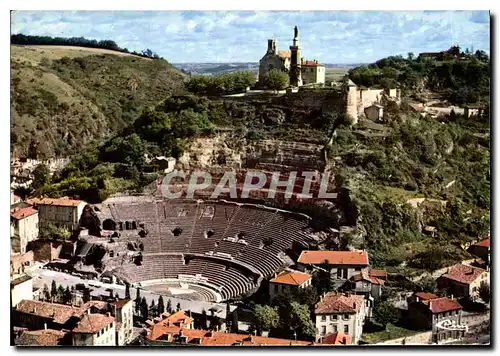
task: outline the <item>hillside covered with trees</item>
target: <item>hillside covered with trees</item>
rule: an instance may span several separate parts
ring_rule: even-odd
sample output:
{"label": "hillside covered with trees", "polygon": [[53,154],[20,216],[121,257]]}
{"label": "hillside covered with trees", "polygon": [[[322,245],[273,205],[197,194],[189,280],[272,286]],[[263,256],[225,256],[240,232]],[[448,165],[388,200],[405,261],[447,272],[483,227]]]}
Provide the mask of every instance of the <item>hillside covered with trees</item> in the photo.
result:
{"label": "hillside covered with trees", "polygon": [[43,159],[67,156],[83,150],[115,134],[135,120],[143,110],[176,92],[184,90],[184,81],[186,76],[163,59],[148,59],[127,55],[116,55],[91,51],[84,48],[12,46],[11,51],[11,148],[14,156]]}
{"label": "hillside covered with trees", "polygon": [[490,90],[490,58],[483,50],[472,53],[467,49],[463,51],[457,45],[447,50],[436,54],[415,56],[412,52],[408,54],[407,58],[400,56],[391,56],[368,65],[354,68],[349,71],[349,78],[359,86],[388,88],[397,86],[403,89],[403,93],[424,100],[426,92],[432,92],[439,95],[444,100],[456,105],[471,104],[489,104]]}

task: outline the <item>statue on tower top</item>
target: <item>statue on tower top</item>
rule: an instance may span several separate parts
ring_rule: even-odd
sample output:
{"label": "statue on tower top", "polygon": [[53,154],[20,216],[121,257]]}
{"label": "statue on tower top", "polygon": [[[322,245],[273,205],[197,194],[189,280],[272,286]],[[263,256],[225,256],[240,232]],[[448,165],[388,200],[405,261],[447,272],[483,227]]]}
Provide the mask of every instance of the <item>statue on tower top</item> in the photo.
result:
{"label": "statue on tower top", "polygon": [[298,28],[296,25],[294,28],[294,38],[297,38],[298,36]]}

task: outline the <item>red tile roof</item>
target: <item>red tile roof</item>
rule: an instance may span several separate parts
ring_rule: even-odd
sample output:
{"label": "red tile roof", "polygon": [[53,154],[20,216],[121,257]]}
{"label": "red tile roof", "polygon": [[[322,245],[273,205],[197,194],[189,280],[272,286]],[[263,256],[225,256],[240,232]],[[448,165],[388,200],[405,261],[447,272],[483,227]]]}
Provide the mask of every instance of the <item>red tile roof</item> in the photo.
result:
{"label": "red tile roof", "polygon": [[243,334],[230,333],[209,331],[205,330],[187,329],[175,326],[164,327],[161,334],[157,334],[153,338],[149,332],[147,338],[150,340],[158,340],[159,338],[163,339],[166,335],[170,335],[173,341],[181,342],[178,338],[182,332],[182,336],[187,337],[187,341],[181,343],[186,344],[195,344],[205,346],[234,346],[238,345],[245,346],[302,346],[313,345],[314,343],[307,341],[300,341],[266,337]]}
{"label": "red tile roof", "polygon": [[271,280],[270,279],[270,283],[286,284],[300,286],[304,284],[304,283],[312,278],[312,276],[306,273],[294,271],[284,271],[276,277]]}
{"label": "red tile roof", "polygon": [[66,196],[67,197],[57,198],[33,198],[28,200],[28,203],[36,206],[37,205],[44,205],[65,206],[69,206],[76,207],[82,202],[81,200],[77,200],[71,199],[70,198]]}
{"label": "red tile roof", "polygon": [[476,246],[491,248],[490,247],[490,239],[488,238],[489,239],[485,239],[478,242],[473,245]]}
{"label": "red tile roof", "polygon": [[364,298],[362,295],[344,294],[338,294],[335,292],[330,292],[325,295],[322,300],[315,305],[315,314],[351,314],[359,312],[364,302]]}
{"label": "red tile roof", "polygon": [[440,313],[445,312],[462,309],[462,307],[459,303],[454,300],[445,297],[441,298],[433,299],[422,301],[424,305],[428,306],[432,313]]}
{"label": "red tile roof", "polygon": [[457,264],[449,268],[447,273],[440,277],[445,278],[464,284],[469,284],[473,282],[486,271],[486,270],[468,265],[461,264]]}
{"label": "red tile roof", "polygon": [[78,317],[82,315],[83,311],[79,308],[72,306],[54,303],[45,302],[32,300],[23,300],[17,305],[16,310],[20,312],[28,314],[36,315],[40,317],[48,318],[52,319],[55,323],[62,324],[66,323],[73,315]]}
{"label": "red tile roof", "polygon": [[98,332],[107,326],[109,326],[116,318],[102,314],[85,314],[76,327],[72,332],[79,333],[89,333],[93,334]]}
{"label": "red tile roof", "polygon": [[24,331],[16,342],[16,345],[21,346],[56,346],[60,345],[60,341],[63,339],[67,332],[57,330],[47,329],[43,329],[45,330]]}
{"label": "red tile roof", "polygon": [[439,297],[431,293],[425,292],[417,292],[413,294],[415,295],[415,296],[423,300],[427,300],[439,298]]}
{"label": "red tile roof", "polygon": [[304,66],[323,66],[323,65],[317,62],[318,61],[308,60],[304,60],[301,65]]}
{"label": "red tile roof", "polygon": [[335,345],[348,345],[352,344],[352,338],[348,335],[341,332],[337,332],[335,333],[331,333],[322,338],[321,342],[322,344]]}
{"label": "red tile roof", "polygon": [[299,257],[298,262],[305,264],[322,264],[326,259],[329,264],[336,265],[352,265],[367,266],[369,265],[367,252],[363,250],[364,251],[303,251]]}
{"label": "red tile roof", "polygon": [[38,214],[38,210],[37,210],[32,207],[26,207],[22,208],[13,208],[11,211],[11,217],[12,217],[17,220],[20,220],[33,215]]}

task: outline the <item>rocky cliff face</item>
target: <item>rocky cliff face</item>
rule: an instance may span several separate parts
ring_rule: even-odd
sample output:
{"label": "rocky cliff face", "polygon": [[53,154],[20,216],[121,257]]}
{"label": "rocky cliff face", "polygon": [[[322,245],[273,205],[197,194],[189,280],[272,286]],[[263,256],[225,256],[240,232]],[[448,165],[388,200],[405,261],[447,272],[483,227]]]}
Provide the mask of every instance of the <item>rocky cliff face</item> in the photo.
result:
{"label": "rocky cliff face", "polygon": [[345,110],[342,94],[334,90],[318,90],[314,91],[302,90],[297,93],[282,96],[227,98],[222,101],[224,117],[230,119],[230,128],[220,130],[214,135],[197,139],[188,146],[185,152],[179,159],[180,166],[185,169],[195,168],[252,168],[270,171],[316,170],[322,172],[326,165],[323,150],[333,120]]}
{"label": "rocky cliff face", "polygon": [[278,139],[250,140],[233,132],[217,133],[214,137],[196,139],[179,159],[179,164],[183,169],[204,168],[222,168],[227,167],[238,168],[253,168],[268,171],[316,170],[322,172],[325,167],[323,151],[323,145],[304,142],[287,141]]}

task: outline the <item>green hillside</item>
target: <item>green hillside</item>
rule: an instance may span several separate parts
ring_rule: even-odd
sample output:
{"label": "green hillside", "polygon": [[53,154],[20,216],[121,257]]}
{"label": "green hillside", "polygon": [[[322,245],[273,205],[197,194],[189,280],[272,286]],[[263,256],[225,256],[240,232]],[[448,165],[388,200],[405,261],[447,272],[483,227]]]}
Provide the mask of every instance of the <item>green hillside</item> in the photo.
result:
{"label": "green hillside", "polygon": [[12,45],[11,51],[11,147],[13,155],[19,157],[36,157],[40,159],[67,156],[100,142],[118,132],[136,119],[144,109],[155,104],[167,96],[184,88],[185,75],[176,69],[163,59],[151,59],[103,49],[62,46],[20,46]]}

